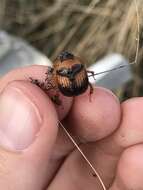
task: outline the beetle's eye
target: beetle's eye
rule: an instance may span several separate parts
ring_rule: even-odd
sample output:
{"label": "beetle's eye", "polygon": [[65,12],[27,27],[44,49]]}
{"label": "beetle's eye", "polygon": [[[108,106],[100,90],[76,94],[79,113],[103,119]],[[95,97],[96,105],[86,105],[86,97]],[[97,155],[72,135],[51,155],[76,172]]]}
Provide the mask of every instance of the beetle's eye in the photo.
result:
{"label": "beetle's eye", "polygon": [[67,76],[69,74],[69,70],[67,68],[63,68],[58,70],[57,69],[57,74],[61,75],[62,76]]}

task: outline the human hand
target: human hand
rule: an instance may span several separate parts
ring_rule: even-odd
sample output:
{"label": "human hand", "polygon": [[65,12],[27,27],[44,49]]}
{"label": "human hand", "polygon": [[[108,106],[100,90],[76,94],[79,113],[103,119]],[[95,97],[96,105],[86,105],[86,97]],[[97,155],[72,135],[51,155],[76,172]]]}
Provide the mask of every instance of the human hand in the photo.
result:
{"label": "human hand", "polygon": [[143,127],[142,123],[143,107],[143,98],[134,98],[126,101],[120,105],[118,99],[108,90],[101,88],[95,88],[91,98],[91,103],[89,100],[89,93],[88,91],[82,95],[74,98],[75,99],[61,96],[62,102],[62,106],[57,107],[52,103],[50,99],[41,89],[26,80],[30,77],[41,79],[46,71],[46,67],[40,66],[33,66],[28,68],[18,69],[9,73],[0,80],[0,91],[1,89],[0,101],[0,188],[4,190],[56,190],[60,189],[64,190],[95,189],[102,189],[98,179],[92,175],[93,173],[80,154],[63,131],[57,124],[59,119],[62,120],[67,129],[77,141],[83,151],[100,175],[108,190],[127,190],[131,189],[138,190],[143,190],[143,179],[142,181],[143,166],[142,162],[143,148],[142,144],[143,140]]}

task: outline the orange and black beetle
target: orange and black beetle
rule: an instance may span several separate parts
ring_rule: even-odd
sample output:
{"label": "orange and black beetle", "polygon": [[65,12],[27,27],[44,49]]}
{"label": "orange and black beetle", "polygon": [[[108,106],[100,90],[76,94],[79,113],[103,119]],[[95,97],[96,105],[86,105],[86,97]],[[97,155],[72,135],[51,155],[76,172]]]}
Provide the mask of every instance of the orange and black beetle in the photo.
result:
{"label": "orange and black beetle", "polygon": [[89,82],[87,72],[84,63],[83,65],[79,58],[76,57],[72,54],[66,51],[64,51],[58,56],[54,62],[53,67],[53,76],[55,83],[56,85],[57,83],[57,87],[59,90],[63,95],[71,97],[72,96],[77,96],[81,94],[87,90],[89,84],[92,92],[92,87],[90,83]]}
{"label": "orange and black beetle", "polygon": [[[95,73],[92,71],[87,71],[85,66],[79,58],[70,53],[66,51],[63,52],[58,55],[53,64],[53,67],[48,67],[48,69],[46,73],[46,77],[44,82],[41,82],[38,80],[30,77],[31,82],[35,84],[45,91],[46,92],[52,89],[56,90],[56,95],[52,97],[52,99],[55,103],[60,105],[61,103],[59,99],[59,92],[66,96],[72,97],[73,96],[77,96],[83,93],[87,90],[88,86],[90,87],[90,96],[93,91],[93,87],[90,83],[88,78],[92,76],[95,80],[94,76],[100,74],[101,74],[119,69],[120,69],[130,65],[126,64],[127,65],[121,65],[115,68],[97,73]],[[89,77],[88,73],[90,73]]]}
{"label": "orange and black beetle", "polygon": [[31,78],[31,82],[37,85],[45,91],[47,91],[51,89],[55,89],[57,93],[56,92],[56,97],[58,97],[58,92],[60,91],[63,95],[71,97],[73,96],[77,96],[83,93],[87,90],[88,86],[90,86],[90,94],[91,94],[93,90],[92,86],[89,82],[88,77],[88,73],[91,73],[94,77],[94,72],[90,71],[87,71],[84,64],[83,64],[79,58],[70,53],[66,51],[60,53],[58,57],[55,60],[53,64],[53,67],[48,67],[48,71],[46,73],[46,77],[45,82],[41,82],[37,80],[35,80]]}

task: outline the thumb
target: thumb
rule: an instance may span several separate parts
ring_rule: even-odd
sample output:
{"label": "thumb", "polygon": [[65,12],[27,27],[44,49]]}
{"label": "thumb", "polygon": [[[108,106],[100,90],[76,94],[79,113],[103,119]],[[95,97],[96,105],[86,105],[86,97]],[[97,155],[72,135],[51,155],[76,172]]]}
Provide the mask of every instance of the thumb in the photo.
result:
{"label": "thumb", "polygon": [[57,132],[57,114],[55,109],[49,98],[36,86],[26,82],[19,81],[15,81],[7,85],[3,91],[0,95],[0,185],[1,189],[8,190],[38,190],[43,189],[48,182],[49,175],[48,170],[50,164],[49,163],[53,146],[56,138]]}

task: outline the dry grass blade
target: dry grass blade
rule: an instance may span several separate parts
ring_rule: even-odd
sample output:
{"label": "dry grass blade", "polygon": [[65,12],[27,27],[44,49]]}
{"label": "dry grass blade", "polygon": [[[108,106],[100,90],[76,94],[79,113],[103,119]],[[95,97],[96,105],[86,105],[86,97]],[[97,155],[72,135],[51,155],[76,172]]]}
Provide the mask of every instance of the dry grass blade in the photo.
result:
{"label": "dry grass blade", "polygon": [[97,176],[102,186],[103,190],[107,190],[100,176],[96,170],[93,166],[92,164],[88,159],[81,149],[70,134],[59,120],[59,123],[62,128],[69,138],[80,153],[81,155],[90,167],[94,173],[95,175],[96,176]]}
{"label": "dry grass blade", "polygon": [[55,6],[51,7],[49,7],[43,12],[39,15],[35,16],[35,15],[33,16],[31,15],[32,24],[27,30],[22,33],[22,35],[25,35],[32,32],[35,29],[41,24],[45,22],[53,16],[56,15],[57,12],[62,9],[62,8],[67,2],[67,0],[61,0],[63,1],[57,0],[55,4]]}
{"label": "dry grass blade", "polygon": [[139,46],[140,40],[139,42],[140,32],[140,18],[139,20],[140,16],[139,18],[139,12],[137,2],[137,0],[134,0],[135,5],[136,9],[137,25],[137,36],[136,40],[137,40],[136,50],[135,63],[136,64],[137,64],[139,52]]}
{"label": "dry grass blade", "polygon": [[95,6],[99,1],[100,0],[92,0],[88,7],[86,11],[86,14],[81,15],[78,19],[77,25],[73,28],[71,30],[67,35],[64,40],[58,47],[55,51],[55,52],[52,57],[54,59],[64,48],[70,41],[76,32],[78,30],[85,19],[90,12]]}

